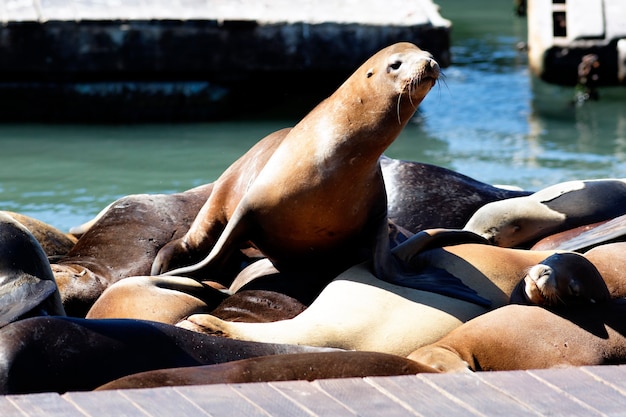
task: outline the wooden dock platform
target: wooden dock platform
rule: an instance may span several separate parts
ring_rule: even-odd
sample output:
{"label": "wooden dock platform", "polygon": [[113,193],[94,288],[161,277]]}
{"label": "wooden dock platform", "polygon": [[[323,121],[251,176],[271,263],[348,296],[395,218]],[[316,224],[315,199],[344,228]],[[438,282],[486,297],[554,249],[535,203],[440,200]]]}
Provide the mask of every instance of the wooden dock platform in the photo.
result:
{"label": "wooden dock platform", "polygon": [[440,16],[433,0],[361,0],[343,0],[330,2],[269,0],[0,0],[0,120],[101,121],[109,117],[112,121],[177,120],[211,120],[245,112],[245,103],[252,101],[258,110],[258,100],[247,100],[251,97],[263,97],[263,108],[287,95],[314,93],[313,104],[324,98],[373,53],[397,41],[410,41],[431,52],[443,68],[450,63],[450,22]]}
{"label": "wooden dock platform", "polygon": [[229,384],[90,392],[48,393],[0,396],[0,413],[3,417],[110,416],[176,416],[252,417],[257,416],[291,417],[304,416],[361,416],[365,417],[424,416],[450,417],[461,416],[611,416],[626,415],[626,366],[596,366],[588,367],[502,372],[486,372],[471,374],[424,374],[413,376],[379,377],[241,384]]}

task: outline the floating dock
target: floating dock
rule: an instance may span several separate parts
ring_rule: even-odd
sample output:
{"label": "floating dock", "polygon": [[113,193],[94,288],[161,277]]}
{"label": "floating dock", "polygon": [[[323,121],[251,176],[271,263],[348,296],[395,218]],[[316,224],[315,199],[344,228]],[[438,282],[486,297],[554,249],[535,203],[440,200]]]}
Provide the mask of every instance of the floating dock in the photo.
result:
{"label": "floating dock", "polygon": [[626,0],[528,0],[527,9],[528,31],[529,64],[533,73],[545,81],[552,83],[565,85],[588,84],[592,87],[606,85],[626,85]]}
{"label": "floating dock", "polygon": [[344,0],[329,2],[271,0],[0,0],[0,120],[81,121],[210,120],[267,108],[280,103],[289,95],[310,96],[314,104],[328,95],[367,58],[380,49],[398,41],[410,41],[431,52],[443,68],[450,63],[450,22],[440,16],[437,6],[430,0],[359,0]]}
{"label": "floating dock", "polygon": [[409,376],[355,378],[264,383],[228,384],[88,392],[50,393],[0,396],[0,414],[4,417],[89,417],[128,416],[161,417],[207,416],[220,417],[344,417],[405,417],[409,416],[436,417],[546,416],[585,417],[624,415],[626,408],[626,366],[603,366],[524,371],[486,372],[471,374],[424,374]]}

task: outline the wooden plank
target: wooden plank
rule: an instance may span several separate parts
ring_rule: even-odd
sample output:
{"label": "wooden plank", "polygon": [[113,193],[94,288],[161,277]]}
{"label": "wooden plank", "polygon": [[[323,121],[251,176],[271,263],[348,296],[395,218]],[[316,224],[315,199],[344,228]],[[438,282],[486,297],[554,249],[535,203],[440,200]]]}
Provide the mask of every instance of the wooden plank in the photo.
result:
{"label": "wooden plank", "polygon": [[395,402],[383,393],[360,378],[348,378],[346,379],[326,379],[313,381],[312,384],[316,385],[326,392],[330,396],[336,399],[350,409],[355,411],[359,416],[402,417],[413,414],[410,410]]}
{"label": "wooden plank", "polygon": [[[481,372],[475,374],[488,384],[524,402],[529,407],[544,415],[569,417],[580,412],[580,404],[569,397],[565,396],[552,386],[544,383],[525,371],[510,371],[506,372]],[[596,413],[590,412],[589,415],[596,415]]]}
{"label": "wooden plank", "polygon": [[623,394],[626,395],[626,365],[621,365],[617,366],[600,366],[580,367],[581,370],[592,375],[596,378],[618,390]]}
{"label": "wooden plank", "polygon": [[315,385],[307,381],[281,381],[269,383],[271,387],[313,413],[314,414],[320,416],[347,417],[353,417],[357,414],[349,409]]}
{"label": "wooden plank", "polygon": [[415,377],[395,376],[391,377],[369,377],[364,380],[371,384],[391,397],[395,397],[397,401],[407,404],[407,406],[419,411],[419,414],[425,417],[431,416],[435,417],[444,416],[448,417],[478,415],[462,405],[452,400],[441,391],[426,383],[423,379],[419,379]]}
{"label": "wooden plank", "polygon": [[146,389],[139,389],[121,390],[120,393],[129,401],[133,403],[148,415],[155,417],[176,416],[181,417],[185,416],[194,417],[206,416],[210,414],[204,412],[204,410],[177,391],[172,387],[162,387],[164,388]]}
{"label": "wooden plank", "polygon": [[266,417],[269,415],[240,395],[228,385],[222,384],[216,385],[175,387],[174,389],[181,395],[195,404],[201,409],[207,413],[214,416],[241,416],[252,417],[261,416]]}
{"label": "wooden plank", "polygon": [[484,382],[474,374],[459,373],[457,374],[431,374],[427,377],[418,374],[417,378],[423,379],[446,393],[455,400],[465,404],[472,411],[487,415],[507,415],[508,417],[519,416],[539,415],[517,399],[497,390],[490,385]]}
{"label": "wooden plank", "polygon": [[615,389],[607,385],[600,382],[588,373],[584,372],[577,368],[564,368],[544,370],[534,370],[529,372],[547,382],[556,386],[568,395],[579,401],[583,406],[587,407],[591,410],[596,410],[604,414],[615,415],[619,414],[626,415],[626,396]]}
{"label": "wooden plank", "polygon": [[52,417],[61,416],[66,417],[77,416],[84,417],[86,416],[68,402],[62,400],[59,394],[55,393],[37,393],[39,394],[21,395],[8,395],[6,398],[15,404],[26,416],[33,417],[41,416],[42,417]]}
{"label": "wooden plank", "polygon": [[145,414],[130,401],[118,391],[103,391],[99,392],[71,392],[63,394],[62,398],[87,415],[102,417],[110,416],[114,417],[135,415],[138,416],[145,416]]}
{"label": "wooden plank", "polygon": [[0,416],[5,417],[25,417],[26,415],[19,410],[9,399],[3,396],[0,396]]}
{"label": "wooden plank", "polygon": [[0,396],[0,417],[113,416],[118,417],[127,416],[174,417],[211,415],[215,417],[250,416],[332,416],[336,417],[373,416],[442,416],[450,417],[475,415],[490,416],[542,415],[561,416],[626,415],[626,366],[601,366],[592,367],[466,374],[429,375],[318,380],[313,382],[301,381],[179,387],[92,392],[72,392],[61,395],[54,393]]}
{"label": "wooden plank", "polygon": [[247,383],[245,384],[235,384],[230,386],[238,393],[264,410],[270,415],[275,416],[304,417],[311,417],[311,413],[302,407],[296,402],[290,400],[271,387],[266,383]]}

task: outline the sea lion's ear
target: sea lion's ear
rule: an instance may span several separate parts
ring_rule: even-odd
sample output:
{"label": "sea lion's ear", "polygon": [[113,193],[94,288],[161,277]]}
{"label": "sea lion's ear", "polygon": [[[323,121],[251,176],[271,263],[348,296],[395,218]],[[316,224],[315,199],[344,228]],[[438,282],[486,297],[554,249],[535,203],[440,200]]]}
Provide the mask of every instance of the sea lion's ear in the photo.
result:
{"label": "sea lion's ear", "polygon": [[369,78],[374,75],[374,69],[372,68],[368,70],[366,74],[366,77]]}

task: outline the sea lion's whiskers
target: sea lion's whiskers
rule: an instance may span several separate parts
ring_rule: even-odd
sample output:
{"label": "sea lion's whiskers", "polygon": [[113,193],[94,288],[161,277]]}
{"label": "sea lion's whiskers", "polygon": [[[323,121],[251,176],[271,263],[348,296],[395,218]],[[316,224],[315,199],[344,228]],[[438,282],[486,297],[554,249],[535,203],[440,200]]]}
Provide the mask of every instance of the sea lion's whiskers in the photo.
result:
{"label": "sea lion's whiskers", "polygon": [[412,107],[415,107],[413,102],[412,100],[412,96],[415,85],[415,75],[414,77],[413,75],[411,79],[407,81],[408,89],[408,93],[409,101]]}
{"label": "sea lion's whiskers", "polygon": [[552,294],[551,301],[554,299],[558,300],[562,305],[567,305],[567,303],[560,297],[558,293],[554,293],[556,294]]}

